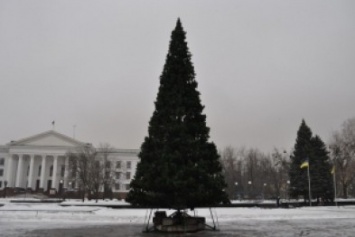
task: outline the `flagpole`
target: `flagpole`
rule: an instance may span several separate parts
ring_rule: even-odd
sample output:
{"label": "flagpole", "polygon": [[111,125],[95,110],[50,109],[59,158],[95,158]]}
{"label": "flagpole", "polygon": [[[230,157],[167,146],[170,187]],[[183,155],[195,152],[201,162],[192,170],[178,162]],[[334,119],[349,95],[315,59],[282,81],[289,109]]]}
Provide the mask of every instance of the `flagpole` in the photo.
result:
{"label": "flagpole", "polygon": [[336,182],[335,171],[334,169],[333,176],[334,190],[334,201],[336,206],[339,206],[337,205],[336,196],[337,198],[336,193],[337,191],[336,186]]}
{"label": "flagpole", "polygon": [[309,190],[309,205],[312,206],[311,199],[312,201],[311,194],[311,184],[310,175],[309,166],[310,166],[308,163],[307,169],[308,173],[307,171],[308,176],[308,180]]}

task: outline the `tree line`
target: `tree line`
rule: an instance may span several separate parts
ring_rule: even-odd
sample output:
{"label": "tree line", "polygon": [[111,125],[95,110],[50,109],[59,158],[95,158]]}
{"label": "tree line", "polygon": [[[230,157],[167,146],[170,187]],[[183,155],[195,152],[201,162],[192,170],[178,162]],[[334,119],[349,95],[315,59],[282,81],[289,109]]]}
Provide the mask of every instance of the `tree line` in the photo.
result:
{"label": "tree line", "polygon": [[290,165],[288,156],[286,152],[276,149],[270,154],[266,154],[255,148],[247,148],[243,147],[239,148],[235,148],[228,146],[220,152],[224,175],[227,186],[226,191],[230,199],[240,199],[275,198],[281,196],[286,198],[287,196],[288,175],[289,165]]}
{"label": "tree line", "polygon": [[334,190],[336,190],[336,197],[348,198],[350,196],[355,196],[355,118],[347,120],[343,124],[341,130],[334,132],[328,144],[325,144],[318,135],[314,135],[304,120],[302,121],[296,136],[294,148],[289,152],[283,149],[274,148],[272,152],[268,153],[262,152],[256,148],[250,148],[242,147],[236,148],[229,146],[220,151],[221,161],[226,184],[227,184],[226,191],[230,199],[249,199],[278,198],[300,198],[309,199],[309,193],[307,168],[302,169],[301,166],[304,162],[308,162],[311,188],[311,197],[318,200],[327,201],[331,201],[335,198]]}

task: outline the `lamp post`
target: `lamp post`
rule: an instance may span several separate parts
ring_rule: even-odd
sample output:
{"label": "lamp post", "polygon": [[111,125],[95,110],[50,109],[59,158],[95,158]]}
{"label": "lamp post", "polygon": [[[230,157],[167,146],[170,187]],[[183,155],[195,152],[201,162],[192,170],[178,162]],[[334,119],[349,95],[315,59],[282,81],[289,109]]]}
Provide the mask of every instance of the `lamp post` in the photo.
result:
{"label": "lamp post", "polygon": [[60,197],[64,200],[63,195],[63,181],[61,178],[60,183],[60,191],[59,189],[60,193]]}
{"label": "lamp post", "polygon": [[251,189],[252,181],[248,181],[249,191],[249,199],[251,199],[251,192],[252,194]]}
{"label": "lamp post", "polygon": [[263,186],[262,191],[262,195],[263,201],[265,198],[264,196],[265,188],[267,185],[267,183],[264,183]]}
{"label": "lamp post", "polygon": [[290,186],[290,180],[287,180],[287,188],[286,192],[288,199],[289,202],[290,200],[289,190]]}
{"label": "lamp post", "polygon": [[28,186],[28,182],[27,180],[25,187],[25,199],[27,199],[27,192]]}
{"label": "lamp post", "polygon": [[238,182],[235,182],[236,189],[235,192],[235,199],[239,198],[238,197]]}
{"label": "lamp post", "polygon": [[7,180],[5,180],[4,183],[4,198],[6,198],[7,186]]}
{"label": "lamp post", "polygon": [[73,198],[72,189],[72,183],[70,180],[68,183],[68,189],[69,193],[67,193],[69,198]]}

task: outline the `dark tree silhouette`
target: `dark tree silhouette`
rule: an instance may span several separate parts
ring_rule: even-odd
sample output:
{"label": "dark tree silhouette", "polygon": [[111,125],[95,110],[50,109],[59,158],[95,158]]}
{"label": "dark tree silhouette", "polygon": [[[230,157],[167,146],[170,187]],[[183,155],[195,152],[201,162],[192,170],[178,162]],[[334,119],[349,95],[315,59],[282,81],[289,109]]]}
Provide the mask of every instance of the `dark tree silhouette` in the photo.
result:
{"label": "dark tree silhouette", "polygon": [[[307,169],[301,169],[300,167],[303,161],[304,162],[307,158],[308,160],[311,153],[311,147],[312,131],[307,125],[303,119],[300,126],[300,127],[297,133],[296,143],[295,145],[293,154],[291,156],[291,162],[289,174],[290,176],[290,197],[296,197],[301,196],[308,197],[308,186]],[[313,169],[313,164],[312,167]]]}
{"label": "dark tree silhouette", "polygon": [[300,166],[306,160],[308,160],[311,183],[311,197],[320,200],[321,197],[325,201],[332,201],[334,196],[333,187],[333,183],[331,173],[331,164],[327,149],[324,143],[319,136],[313,136],[310,128],[306,124],[303,119],[298,132],[294,151],[291,157],[291,164],[289,173],[290,175],[290,196],[295,197],[302,196],[309,199],[308,180],[307,169],[301,169]]}
{"label": "dark tree silhouette", "polygon": [[172,33],[169,50],[160,80],[160,85],[153,114],[149,123],[148,135],[141,146],[140,159],[135,176],[131,183],[131,189],[127,197],[127,201],[134,205],[150,207],[164,207],[177,209],[192,208],[202,206],[212,206],[226,201],[227,197],[224,191],[225,185],[218,153],[214,143],[208,141],[209,137],[209,129],[206,125],[206,116],[202,112],[204,108],[201,104],[194,69],[185,36],[186,34],[179,19]]}

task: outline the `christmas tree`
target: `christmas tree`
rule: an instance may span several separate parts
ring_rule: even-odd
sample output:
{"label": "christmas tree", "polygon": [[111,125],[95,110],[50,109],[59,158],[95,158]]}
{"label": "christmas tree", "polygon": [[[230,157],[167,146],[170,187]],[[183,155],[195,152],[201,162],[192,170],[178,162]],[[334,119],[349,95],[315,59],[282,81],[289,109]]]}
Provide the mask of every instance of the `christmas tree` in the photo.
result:
{"label": "christmas tree", "polygon": [[201,103],[191,57],[186,40],[186,34],[179,19],[172,33],[169,50],[160,80],[160,85],[155,105],[155,109],[149,123],[148,134],[141,147],[140,158],[135,176],[131,183],[131,188],[126,200],[133,205],[148,207],[165,207],[179,210],[187,208],[214,206],[228,199],[224,191],[225,185],[218,153],[215,144],[209,141],[209,129],[206,125],[206,115],[202,114],[204,107]]}

